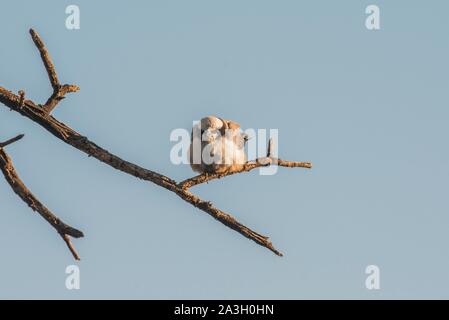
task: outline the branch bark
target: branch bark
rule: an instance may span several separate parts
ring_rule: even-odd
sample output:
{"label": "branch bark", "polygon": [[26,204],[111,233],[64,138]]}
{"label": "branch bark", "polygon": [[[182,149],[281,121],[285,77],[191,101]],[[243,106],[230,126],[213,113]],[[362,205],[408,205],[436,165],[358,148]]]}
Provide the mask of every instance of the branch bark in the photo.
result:
{"label": "branch bark", "polygon": [[[233,216],[214,207],[211,202],[203,200],[189,192],[188,187],[195,185],[199,181],[204,181],[199,178],[179,184],[174,180],[166,176],[125,160],[102,148],[87,138],[50,115],[51,112],[66,93],[80,90],[76,85],[60,85],[55,69],[47,50],[41,38],[34,30],[29,30],[32,38],[39,51],[53,89],[53,93],[43,107],[30,100],[24,100],[24,94],[17,95],[10,91],[0,86],[0,102],[12,110],[17,112],[43,127],[57,138],[77,149],[120,171],[140,179],[151,182],[174,193],[187,202],[208,214],[225,225],[282,257],[282,253],[275,249],[269,238],[254,231],[237,221]],[[277,159],[277,165],[307,167],[306,165],[286,165],[293,163]],[[257,162],[247,166],[245,172],[262,165]]]}
{"label": "branch bark", "polygon": [[18,136],[0,144],[0,168],[6,180],[13,190],[33,211],[37,211],[58,233],[62,237],[76,260],[81,260],[71,242],[70,237],[79,238],[84,236],[82,232],[66,224],[56,216],[38,200],[26,186],[20,178],[15,169],[12,160],[6,152],[5,153],[4,147],[17,141],[23,138],[24,134]]}

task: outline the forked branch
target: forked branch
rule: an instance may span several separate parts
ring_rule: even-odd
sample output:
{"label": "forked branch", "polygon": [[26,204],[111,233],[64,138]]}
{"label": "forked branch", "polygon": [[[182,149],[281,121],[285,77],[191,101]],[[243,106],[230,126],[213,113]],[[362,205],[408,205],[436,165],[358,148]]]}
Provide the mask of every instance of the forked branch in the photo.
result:
{"label": "forked branch", "polygon": [[[178,183],[174,180],[166,176],[122,159],[102,148],[87,138],[51,116],[51,112],[66,93],[80,90],[76,85],[60,85],[55,69],[48,52],[42,40],[34,30],[29,30],[32,38],[39,51],[54,92],[43,106],[24,99],[24,92],[18,95],[0,86],[0,102],[12,110],[17,112],[43,127],[57,138],[81,151],[118,170],[143,180],[151,182],[174,193],[187,202],[205,212],[220,222],[280,256],[283,255],[275,249],[268,237],[262,235],[241,224],[232,216],[215,207],[208,201],[203,200],[189,192],[189,187],[219,177],[217,176],[205,178],[200,176]],[[292,162],[276,159],[269,156],[269,163],[264,164],[260,161],[247,164],[241,172],[248,171],[261,166],[269,165],[274,163],[280,166],[311,168],[311,163]],[[230,174],[240,173],[235,172]]]}
{"label": "forked branch", "polygon": [[49,53],[39,35],[32,29],[30,29],[30,33],[33,41],[39,51],[53,89],[53,93],[44,105],[43,108],[46,113],[50,114],[55,107],[56,107],[60,100],[64,99],[66,94],[71,92],[75,92],[79,90],[79,87],[75,85],[70,85],[66,84],[62,85],[59,82],[55,68],[51,60]]}
{"label": "forked branch", "polygon": [[58,233],[62,237],[76,260],[80,260],[81,259],[71,243],[70,237],[79,238],[84,236],[82,232],[64,223],[40,202],[31,192],[22,181],[19,177],[14,167],[12,160],[5,151],[4,147],[13,143],[23,138],[24,134],[15,137],[0,144],[0,168],[6,180],[13,190],[33,211],[37,211]]}

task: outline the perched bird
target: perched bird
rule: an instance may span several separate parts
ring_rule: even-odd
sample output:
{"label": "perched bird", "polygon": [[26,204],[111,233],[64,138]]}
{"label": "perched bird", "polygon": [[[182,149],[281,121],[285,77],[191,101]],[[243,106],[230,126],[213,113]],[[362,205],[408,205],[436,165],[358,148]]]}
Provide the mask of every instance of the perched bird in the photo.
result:
{"label": "perched bird", "polygon": [[223,119],[213,116],[209,116],[201,119],[201,121],[193,126],[192,131],[191,144],[189,150],[189,158],[191,167],[195,172],[212,174],[217,173],[221,174],[236,171],[242,168],[247,159],[244,148],[245,144],[248,139],[247,135],[241,131],[239,124],[233,121]]}

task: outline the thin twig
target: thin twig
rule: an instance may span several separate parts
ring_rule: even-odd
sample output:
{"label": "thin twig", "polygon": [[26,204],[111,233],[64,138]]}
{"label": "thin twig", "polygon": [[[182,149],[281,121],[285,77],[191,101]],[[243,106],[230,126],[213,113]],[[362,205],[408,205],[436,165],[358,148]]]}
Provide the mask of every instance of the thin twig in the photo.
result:
{"label": "thin twig", "polygon": [[43,42],[38,34],[32,29],[30,29],[30,33],[33,41],[39,51],[46,70],[51,84],[54,90],[57,90],[59,86],[59,81],[56,73],[55,68],[51,60],[51,58]]}
{"label": "thin twig", "polygon": [[66,244],[69,250],[72,254],[75,259],[76,260],[80,261],[81,259],[79,255],[73,245],[70,238],[67,234],[61,233],[58,234],[62,237],[62,238]]}
{"label": "thin twig", "polygon": [[56,216],[39,201],[24,184],[18,175],[14,167],[12,160],[4,150],[4,147],[23,138],[24,134],[18,136],[0,144],[0,168],[6,180],[13,190],[33,211],[37,211],[62,237],[66,243],[75,259],[80,261],[80,258],[70,241],[70,237],[79,238],[84,236],[82,232],[66,224]]}
{"label": "thin twig", "polygon": [[4,142],[0,142],[0,148],[3,148],[10,144],[14,143],[14,142],[18,141],[24,137],[24,134],[19,134],[19,135]]}

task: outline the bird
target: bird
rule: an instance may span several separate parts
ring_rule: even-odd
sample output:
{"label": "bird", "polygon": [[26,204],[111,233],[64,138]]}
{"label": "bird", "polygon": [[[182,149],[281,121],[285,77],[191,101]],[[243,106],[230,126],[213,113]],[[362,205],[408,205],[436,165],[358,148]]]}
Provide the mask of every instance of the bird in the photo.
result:
{"label": "bird", "polygon": [[245,151],[245,145],[248,139],[248,135],[242,132],[238,123],[231,120],[227,120],[214,116],[206,116],[193,126],[189,151],[189,159],[192,170],[201,174],[224,174],[241,170],[247,159]]}

